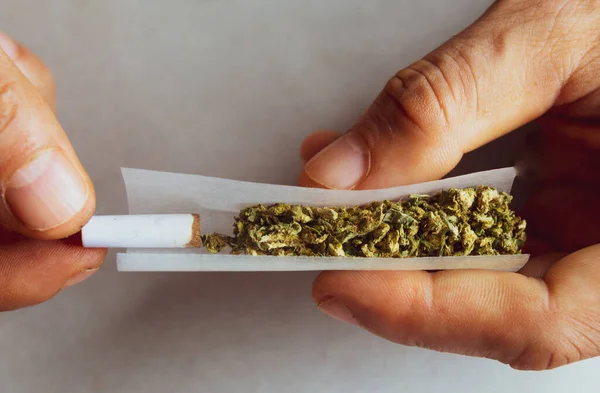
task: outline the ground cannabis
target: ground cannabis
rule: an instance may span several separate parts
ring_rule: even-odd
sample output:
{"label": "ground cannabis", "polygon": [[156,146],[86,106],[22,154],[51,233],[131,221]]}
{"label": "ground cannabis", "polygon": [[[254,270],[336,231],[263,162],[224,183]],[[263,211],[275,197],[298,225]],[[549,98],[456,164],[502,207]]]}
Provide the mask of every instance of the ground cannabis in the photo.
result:
{"label": "ground cannabis", "polygon": [[397,202],[384,201],[371,203],[363,206],[331,208],[281,204],[251,206],[242,210],[235,219],[233,237],[216,233],[202,236],[204,247],[211,253],[217,253],[228,247],[233,254],[292,256],[391,257],[399,258],[408,257],[519,254],[526,239],[526,222],[515,214],[509,207],[512,197],[491,187],[481,186],[476,188],[454,189],[445,190],[434,195],[414,195]]}

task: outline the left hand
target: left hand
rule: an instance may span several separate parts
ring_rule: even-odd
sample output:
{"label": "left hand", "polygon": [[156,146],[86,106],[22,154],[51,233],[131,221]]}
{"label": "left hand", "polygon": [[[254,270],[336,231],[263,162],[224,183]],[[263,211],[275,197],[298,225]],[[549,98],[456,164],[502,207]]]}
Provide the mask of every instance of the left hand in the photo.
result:
{"label": "left hand", "polygon": [[500,0],[473,25],[418,62],[397,73],[359,122],[343,135],[333,132],[319,132],[306,139],[301,151],[306,164],[300,179],[300,185],[341,189],[374,189],[432,180],[445,176],[459,161],[462,155],[538,117],[543,128],[536,145],[541,180],[526,209],[530,250],[535,256],[520,274],[490,271],[392,272],[323,272],[314,283],[313,296],[320,309],[333,317],[360,326],[369,331],[397,343],[462,354],[495,359],[519,369],[547,369],[600,355],[600,204],[600,78],[600,2],[596,0]]}
{"label": "left hand", "polygon": [[93,186],[77,157],[66,135],[55,116],[55,90],[51,73],[41,60],[26,48],[0,32],[0,187],[2,191],[2,200],[0,204],[0,312],[35,305],[48,300],[66,287],[80,282],[100,268],[107,250],[83,248],[75,235],[95,211],[95,198]]}

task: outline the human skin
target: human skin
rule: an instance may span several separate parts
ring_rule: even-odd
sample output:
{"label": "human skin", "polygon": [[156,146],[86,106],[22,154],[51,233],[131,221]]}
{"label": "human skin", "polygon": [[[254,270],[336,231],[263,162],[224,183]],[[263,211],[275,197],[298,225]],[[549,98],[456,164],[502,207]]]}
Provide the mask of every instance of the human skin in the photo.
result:
{"label": "human skin", "polygon": [[107,250],[84,249],[76,235],[95,210],[95,199],[93,186],[55,116],[55,91],[52,76],[42,61],[26,48],[4,34],[0,34],[0,116],[0,188],[2,192],[0,213],[0,311],[12,310],[37,304],[49,299],[66,287],[77,283],[88,277],[100,267]]}
{"label": "human skin", "polygon": [[[314,283],[313,296],[322,311],[397,343],[495,359],[520,369],[548,369],[599,355],[600,348],[600,273],[596,267],[600,258],[600,208],[596,202],[600,196],[600,0],[498,0],[479,20],[423,59],[398,72],[356,125],[343,134],[324,130],[307,138],[300,151],[306,163],[300,178],[300,185],[342,189],[373,189],[437,179],[449,172],[463,155],[535,119],[543,129],[533,148],[538,178],[536,188],[523,213],[529,221],[530,251],[536,256],[519,274],[483,271],[407,272],[323,272]],[[92,215],[96,204],[93,187],[54,114],[54,85],[49,71],[34,54],[5,35],[0,35],[0,187],[3,196],[0,210],[0,302],[0,310],[11,310],[44,302],[64,288],[88,277],[100,267],[107,250],[83,249],[75,235]]]}
{"label": "human skin", "polygon": [[600,208],[600,98],[600,0],[505,0],[496,2],[478,21],[431,53],[394,75],[358,122],[344,133],[323,130],[308,137],[300,149],[305,163],[299,182],[303,186],[339,189],[374,189],[438,179],[454,168],[463,155],[534,120],[542,129],[530,143],[527,160],[534,175],[533,190],[522,213],[528,221],[528,250],[534,257],[520,273],[481,271],[403,272],[324,272],[314,281],[313,296],[320,309],[332,317],[361,327],[392,342],[434,350],[495,359],[518,369],[536,370],[549,369],[600,355]]}

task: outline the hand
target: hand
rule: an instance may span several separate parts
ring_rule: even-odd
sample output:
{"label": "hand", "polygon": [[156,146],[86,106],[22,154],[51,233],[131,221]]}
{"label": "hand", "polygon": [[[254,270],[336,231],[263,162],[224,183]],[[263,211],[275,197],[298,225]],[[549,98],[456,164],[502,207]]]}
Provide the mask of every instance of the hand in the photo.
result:
{"label": "hand", "polygon": [[52,297],[64,287],[78,282],[99,268],[104,258],[106,250],[84,250],[73,236],[91,216],[95,208],[95,199],[93,187],[54,114],[55,101],[53,80],[49,72],[42,62],[29,51],[4,34],[0,34],[0,182],[2,193],[0,208],[0,271],[0,311],[11,310],[40,303]]}
{"label": "hand", "polygon": [[342,189],[374,189],[438,179],[451,171],[463,155],[531,121],[538,120],[542,130],[534,145],[539,178],[525,211],[529,224],[529,249],[536,257],[519,273],[481,271],[403,272],[323,272],[314,283],[313,296],[322,311],[394,342],[436,350],[495,359],[519,369],[548,369],[600,355],[600,205],[600,8],[600,0],[507,0],[496,2],[478,21],[424,58],[396,74],[356,125],[341,136],[333,132],[319,132],[307,138],[301,150],[306,164],[300,178],[301,185]]}

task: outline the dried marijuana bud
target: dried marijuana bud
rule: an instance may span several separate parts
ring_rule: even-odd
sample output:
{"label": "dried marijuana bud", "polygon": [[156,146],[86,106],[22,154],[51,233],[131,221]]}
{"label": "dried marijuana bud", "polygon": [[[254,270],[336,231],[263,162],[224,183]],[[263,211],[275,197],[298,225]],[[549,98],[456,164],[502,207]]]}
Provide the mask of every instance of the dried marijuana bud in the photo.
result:
{"label": "dried marijuana bud", "polygon": [[481,186],[477,188],[451,189],[432,195],[412,195],[407,199],[396,202],[374,202],[363,206],[331,208],[281,204],[251,206],[242,210],[235,219],[233,236],[210,234],[202,237],[205,248],[212,253],[217,253],[229,246],[233,254],[292,256],[390,257],[394,258],[440,256],[519,254],[526,239],[526,222],[515,214],[509,207],[512,197],[491,187]]}
{"label": "dried marijuana bud", "polygon": [[202,237],[202,242],[207,251],[214,254],[219,252],[226,248],[230,242],[229,237],[224,235],[218,234],[213,234],[211,235]]}

